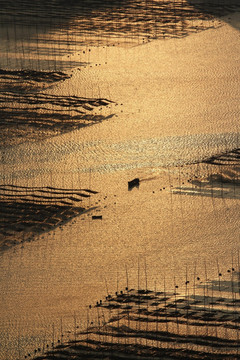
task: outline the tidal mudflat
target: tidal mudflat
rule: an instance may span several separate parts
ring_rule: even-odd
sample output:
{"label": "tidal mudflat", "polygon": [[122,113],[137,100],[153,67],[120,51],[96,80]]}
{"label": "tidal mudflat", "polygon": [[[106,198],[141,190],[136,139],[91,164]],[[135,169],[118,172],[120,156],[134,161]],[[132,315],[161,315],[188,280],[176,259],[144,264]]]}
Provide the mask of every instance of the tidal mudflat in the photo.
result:
{"label": "tidal mudflat", "polygon": [[[67,344],[63,342],[64,336],[62,332],[57,340],[54,336],[52,344],[44,344],[43,349],[36,349],[35,354],[45,352],[45,355],[39,355],[34,358],[40,360],[56,358],[69,358],[90,359],[100,358],[107,359],[111,358],[118,359],[126,358],[137,359],[160,359],[164,358],[171,359],[201,359],[205,358],[218,359],[237,359],[239,355],[239,272],[231,268],[226,271],[229,276],[223,276],[220,272],[217,280],[213,281],[200,279],[197,275],[195,268],[194,278],[189,279],[187,272],[184,286],[182,283],[182,294],[180,294],[179,285],[175,282],[172,291],[160,291],[144,289],[125,289],[115,293],[114,295],[108,294],[103,301],[98,301],[92,308],[91,304],[87,311],[87,326],[85,331],[79,332],[76,322]],[[147,286],[147,274],[145,280]]]}
{"label": "tidal mudflat", "polygon": [[[29,1],[5,2],[1,8],[0,107],[1,144],[0,149],[0,274],[0,360],[95,358],[186,358],[239,359],[239,207],[240,188],[239,97],[239,6],[236,1],[205,1],[115,1],[111,3],[99,1],[73,2],[37,2],[33,7]],[[138,178],[138,186],[128,189],[128,181]]]}

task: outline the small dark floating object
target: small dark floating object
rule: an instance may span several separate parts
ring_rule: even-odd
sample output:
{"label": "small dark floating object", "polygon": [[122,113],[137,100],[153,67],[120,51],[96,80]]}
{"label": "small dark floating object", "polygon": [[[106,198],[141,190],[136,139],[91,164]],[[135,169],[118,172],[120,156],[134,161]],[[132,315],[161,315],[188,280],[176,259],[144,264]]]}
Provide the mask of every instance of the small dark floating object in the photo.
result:
{"label": "small dark floating object", "polygon": [[137,187],[139,187],[140,182],[139,178],[136,178],[128,182],[128,190],[132,190],[132,188]]}
{"label": "small dark floating object", "polygon": [[93,220],[102,219],[102,215],[93,215],[92,218]]}

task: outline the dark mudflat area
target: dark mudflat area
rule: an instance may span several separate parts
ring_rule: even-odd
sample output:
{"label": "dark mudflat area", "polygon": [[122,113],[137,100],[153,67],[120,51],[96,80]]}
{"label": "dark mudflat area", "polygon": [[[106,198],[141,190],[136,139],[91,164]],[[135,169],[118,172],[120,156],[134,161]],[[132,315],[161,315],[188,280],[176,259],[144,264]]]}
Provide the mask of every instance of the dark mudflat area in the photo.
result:
{"label": "dark mudflat area", "polygon": [[[149,2],[136,0],[114,1],[102,1],[98,0],[84,1],[33,1],[28,0],[22,1],[4,1],[0,0],[0,17],[3,28],[2,35],[0,35],[3,39],[12,35],[16,40],[20,41],[27,38],[36,41],[39,53],[41,53],[41,42],[45,40],[45,46],[51,44],[56,47],[55,40],[51,36],[47,39],[41,37],[48,32],[58,34],[58,46],[63,46],[61,54],[64,54],[64,48],[71,52],[71,43],[88,45],[115,42],[113,37],[134,38],[146,41],[150,39],[187,36],[189,33],[215,26],[211,21],[215,17],[220,17],[240,9],[239,1],[233,0],[228,1],[218,0],[201,1],[195,0],[164,0],[160,1],[156,0]],[[16,27],[14,31],[5,30],[12,27],[12,23]],[[197,24],[192,23],[196,20]]]}
{"label": "dark mudflat area", "polygon": [[51,187],[28,187],[5,185],[0,185],[0,249],[4,250],[12,246],[21,242],[33,240],[35,236],[51,230],[90,210],[89,206],[83,201],[96,193],[95,191],[86,189],[63,189]]}
{"label": "dark mudflat area", "polygon": [[104,301],[100,300],[94,307],[90,306],[88,311],[89,325],[86,331],[79,332],[76,328],[72,334],[72,340],[66,344],[60,339],[51,346],[47,345],[48,350],[34,360],[66,359],[124,359],[235,359],[239,359],[239,339],[237,335],[240,326],[238,285],[239,272],[232,269],[226,272],[231,274],[231,281],[227,280],[202,282],[198,276],[191,285],[188,279],[185,284],[186,290],[185,295],[180,295],[177,284],[173,292],[127,289],[112,296],[108,295]]}
{"label": "dark mudflat area", "polygon": [[45,138],[62,134],[77,129],[95,124],[111,118],[111,114],[107,116],[102,114],[98,108],[107,107],[111,104],[111,100],[100,98],[87,98],[76,96],[65,96],[48,94],[48,87],[64,81],[70,78],[70,75],[62,72],[53,72],[26,70],[18,71],[0,69],[0,125],[1,133],[0,137],[1,143],[1,147],[18,144],[24,142],[41,140]]}

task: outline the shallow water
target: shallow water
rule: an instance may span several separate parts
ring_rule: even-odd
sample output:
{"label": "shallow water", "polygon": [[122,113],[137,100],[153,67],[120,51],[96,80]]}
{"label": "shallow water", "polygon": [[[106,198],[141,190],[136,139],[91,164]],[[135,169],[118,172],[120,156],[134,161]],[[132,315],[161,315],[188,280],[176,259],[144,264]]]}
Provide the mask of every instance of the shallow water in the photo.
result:
{"label": "shallow water", "polygon": [[[144,43],[150,39],[176,37],[182,37],[195,31],[219,26],[219,21],[213,18],[214,8],[208,8],[190,1],[152,1],[149,5],[144,1],[132,0],[128,1],[100,1],[96,0],[80,2],[76,1],[67,2],[57,1],[51,2],[35,1],[33,6],[32,1],[0,1],[0,12],[1,22],[0,26],[1,48],[1,65],[10,69],[20,69],[51,70],[68,69],[74,66],[80,66],[85,64],[80,60],[72,61],[71,55],[91,45],[116,45],[129,46]],[[225,6],[226,9],[221,8],[221,16],[240,6],[233,0]],[[231,8],[233,2],[237,7]],[[67,58],[63,58],[67,53]]]}
{"label": "shallow water", "polygon": [[[51,186],[67,188],[89,188],[100,192],[89,199],[88,207],[97,206],[95,212],[78,217],[60,228],[38,236],[31,242],[24,242],[0,254],[1,322],[1,343],[0,358],[4,360],[22,358],[34,349],[59,338],[62,318],[63,331],[67,340],[67,330],[73,330],[75,318],[79,327],[84,329],[87,319],[86,307],[97,300],[126,286],[126,268],[128,273],[129,287],[137,287],[140,271],[140,286],[145,287],[145,258],[149,287],[163,289],[164,277],[167,288],[173,289],[174,279],[183,285],[187,270],[192,277],[196,263],[198,276],[205,273],[205,262],[212,279],[218,275],[217,260],[223,269],[227,269],[233,258],[236,263],[239,244],[239,198],[224,198],[224,188],[220,197],[197,197],[171,193],[171,185],[182,188],[192,176],[204,177],[211,170],[202,164],[190,167],[186,164],[198,163],[212,155],[239,147],[239,68],[239,32],[227,24],[223,27],[192,35],[184,39],[172,39],[167,42],[158,41],[130,49],[92,47],[90,54],[81,55],[82,61],[91,63],[85,69],[72,71],[72,78],[45,90],[50,94],[73,95],[96,97],[100,95],[113,101],[111,107],[101,110],[104,115],[116,114],[113,118],[95,125],[36,143],[26,143],[0,150],[1,164],[1,183],[32,186]],[[140,187],[128,192],[127,182],[135,177],[141,178]],[[91,214],[102,214],[102,220],[92,220]],[[77,52],[71,59],[73,64],[77,56]]]}
{"label": "shallow water", "polygon": [[131,192],[121,189],[115,197],[108,194],[109,200],[98,199],[108,207],[100,207],[103,220],[94,222],[89,216],[80,217],[62,228],[37,238],[33,241],[11,249],[1,255],[1,313],[2,343],[1,358],[15,358],[17,353],[17,340],[20,339],[21,354],[43,345],[45,337],[48,343],[52,341],[52,324],[55,323],[55,339],[59,338],[61,317],[66,340],[66,331],[73,329],[75,312],[79,328],[86,326],[87,306],[104,297],[108,292],[113,293],[118,289],[123,289],[126,285],[126,266],[128,273],[128,286],[136,288],[138,275],[138,259],[140,259],[140,287],[145,286],[144,258],[147,262],[148,286],[162,290],[164,276],[167,289],[173,289],[174,280],[183,287],[186,269],[192,278],[195,264],[197,268],[197,275],[203,277],[205,273],[204,267],[206,262],[209,276],[217,277],[217,257],[222,269],[228,268],[232,260],[231,255],[233,251],[235,263],[239,241],[239,200],[231,200],[220,198],[195,198],[178,195],[171,196],[168,192],[163,193],[150,182],[142,182],[139,191],[135,189]]}

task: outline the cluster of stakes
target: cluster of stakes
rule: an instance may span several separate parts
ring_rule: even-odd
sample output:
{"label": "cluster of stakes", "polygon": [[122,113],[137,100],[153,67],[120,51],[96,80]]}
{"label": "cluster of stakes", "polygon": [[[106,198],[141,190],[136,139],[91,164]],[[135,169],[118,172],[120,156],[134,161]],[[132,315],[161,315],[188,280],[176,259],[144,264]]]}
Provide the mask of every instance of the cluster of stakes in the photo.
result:
{"label": "cluster of stakes", "polygon": [[126,287],[124,291],[117,292],[113,295],[108,294],[104,300],[97,301],[94,306],[90,305],[87,310],[87,325],[85,330],[80,331],[75,320],[75,326],[68,340],[64,340],[64,334],[57,342],[53,339],[51,343],[37,349],[32,353],[24,356],[35,360],[66,359],[160,359],[164,358],[171,359],[238,359],[240,346],[239,332],[240,328],[240,271],[233,266],[225,272],[220,272],[218,265],[218,276],[216,280],[202,279],[194,274],[193,280],[187,279],[179,287],[175,282],[173,291],[167,291],[164,284],[163,291],[144,289],[130,289]]}

